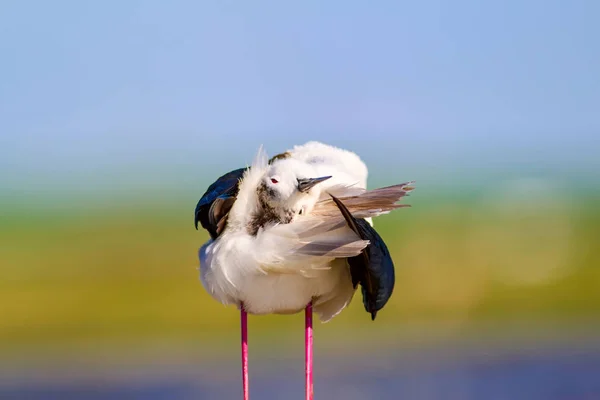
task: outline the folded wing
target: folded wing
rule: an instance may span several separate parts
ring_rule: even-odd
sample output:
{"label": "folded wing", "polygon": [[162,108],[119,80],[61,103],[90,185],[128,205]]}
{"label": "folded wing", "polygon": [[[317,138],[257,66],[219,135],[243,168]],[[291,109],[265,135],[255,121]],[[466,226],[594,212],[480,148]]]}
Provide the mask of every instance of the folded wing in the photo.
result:
{"label": "folded wing", "polygon": [[332,196],[333,200],[351,229],[363,240],[369,240],[369,245],[362,250],[361,254],[347,259],[349,265],[354,288],[360,283],[365,311],[370,312],[373,321],[378,311],[384,307],[392,294],[395,282],[395,274],[393,261],[384,241],[370,224],[363,219],[357,219],[353,217],[347,207],[336,197]]}
{"label": "folded wing", "polygon": [[[292,223],[267,226],[257,233],[256,240],[260,241],[257,247],[274,249],[270,252],[258,255],[261,265],[270,270],[274,269],[296,271],[300,269],[307,272],[314,266],[322,265],[325,259],[362,257],[363,266],[358,266],[359,258],[350,261],[356,285],[359,281],[365,288],[369,311],[374,315],[385,303],[391,294],[388,276],[393,280],[393,266],[385,245],[377,233],[364,218],[377,216],[407,205],[400,205],[396,203],[412,189],[407,183],[369,191],[349,188],[344,195],[343,190],[339,189],[343,196],[338,197],[332,196],[326,200],[319,201],[311,214],[298,216]],[[377,287],[369,287],[368,280],[373,274],[378,275],[377,279],[384,282]],[[366,270],[373,272],[365,276],[359,271]],[[377,273],[378,268],[383,270]]]}
{"label": "folded wing", "polygon": [[200,222],[201,226],[208,231],[212,239],[216,239],[225,228],[227,219],[227,215],[233,204],[238,191],[238,184],[243,175],[246,168],[240,168],[229,172],[220,177],[213,183],[209,187],[197,204],[195,211],[195,217],[194,221],[196,229],[198,228],[198,222]]}

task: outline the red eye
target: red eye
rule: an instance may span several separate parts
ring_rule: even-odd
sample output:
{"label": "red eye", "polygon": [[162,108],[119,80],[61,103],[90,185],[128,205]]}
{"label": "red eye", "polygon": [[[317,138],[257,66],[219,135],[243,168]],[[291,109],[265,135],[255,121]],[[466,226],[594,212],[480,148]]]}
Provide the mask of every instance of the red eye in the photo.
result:
{"label": "red eye", "polygon": [[274,184],[277,184],[278,182],[278,180],[273,178],[271,178],[271,182]]}

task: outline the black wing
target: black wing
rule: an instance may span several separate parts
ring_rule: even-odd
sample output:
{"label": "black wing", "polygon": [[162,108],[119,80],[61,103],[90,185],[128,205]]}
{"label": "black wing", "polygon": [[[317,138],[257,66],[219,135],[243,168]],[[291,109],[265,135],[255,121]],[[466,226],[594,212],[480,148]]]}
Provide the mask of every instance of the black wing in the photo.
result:
{"label": "black wing", "polygon": [[344,204],[338,199],[331,195],[332,198],[340,210],[350,228],[363,240],[369,240],[370,244],[366,247],[360,255],[353,257],[347,259],[350,269],[353,284],[355,289],[360,282],[363,299],[363,304],[367,312],[371,313],[372,320],[374,320],[378,311],[384,307],[392,294],[395,282],[395,276],[394,265],[386,245],[383,240],[375,230],[366,220],[354,218]]}
{"label": "black wing", "polygon": [[197,230],[199,221],[201,226],[208,231],[212,239],[215,240],[225,227],[227,219],[227,215],[237,196],[239,180],[241,179],[246,168],[240,168],[227,173],[219,178],[212,184],[209,187],[197,204],[195,210],[195,218],[194,222]]}

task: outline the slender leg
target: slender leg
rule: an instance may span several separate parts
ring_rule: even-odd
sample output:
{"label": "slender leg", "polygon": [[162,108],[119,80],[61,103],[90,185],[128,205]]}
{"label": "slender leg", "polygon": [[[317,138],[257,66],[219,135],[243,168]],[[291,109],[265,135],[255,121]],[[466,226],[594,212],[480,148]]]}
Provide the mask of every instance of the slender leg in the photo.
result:
{"label": "slender leg", "polygon": [[248,379],[248,347],[247,324],[247,313],[244,308],[244,304],[242,302],[241,307],[241,334],[242,366],[242,375],[243,397],[244,400],[249,400]]}
{"label": "slender leg", "polygon": [[313,400],[313,337],[312,314],[312,302],[307,305],[305,312],[305,394],[306,392],[305,400]]}

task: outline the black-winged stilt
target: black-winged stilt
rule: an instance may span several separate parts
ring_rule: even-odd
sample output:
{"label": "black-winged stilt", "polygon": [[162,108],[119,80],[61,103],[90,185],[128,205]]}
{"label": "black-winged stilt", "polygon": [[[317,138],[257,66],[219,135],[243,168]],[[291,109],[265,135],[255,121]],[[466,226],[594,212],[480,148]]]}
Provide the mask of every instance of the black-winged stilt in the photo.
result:
{"label": "black-winged stilt", "polygon": [[241,312],[242,369],[244,399],[248,399],[248,357],[247,314],[290,314],[305,310],[305,375],[306,399],[313,399],[313,341],[312,322],[313,308],[322,322],[327,322],[348,305],[360,283],[364,307],[373,319],[392,294],[394,283],[394,266],[386,246],[373,227],[371,218],[405,206],[396,203],[411,190],[410,182],[369,191],[366,189],[367,167],[355,153],[317,142],[309,142],[269,159],[261,148],[250,167],[237,169],[222,176],[209,187],[196,206],[195,221],[209,232],[210,238],[199,250],[201,282],[212,297],[224,304],[236,304]]}

